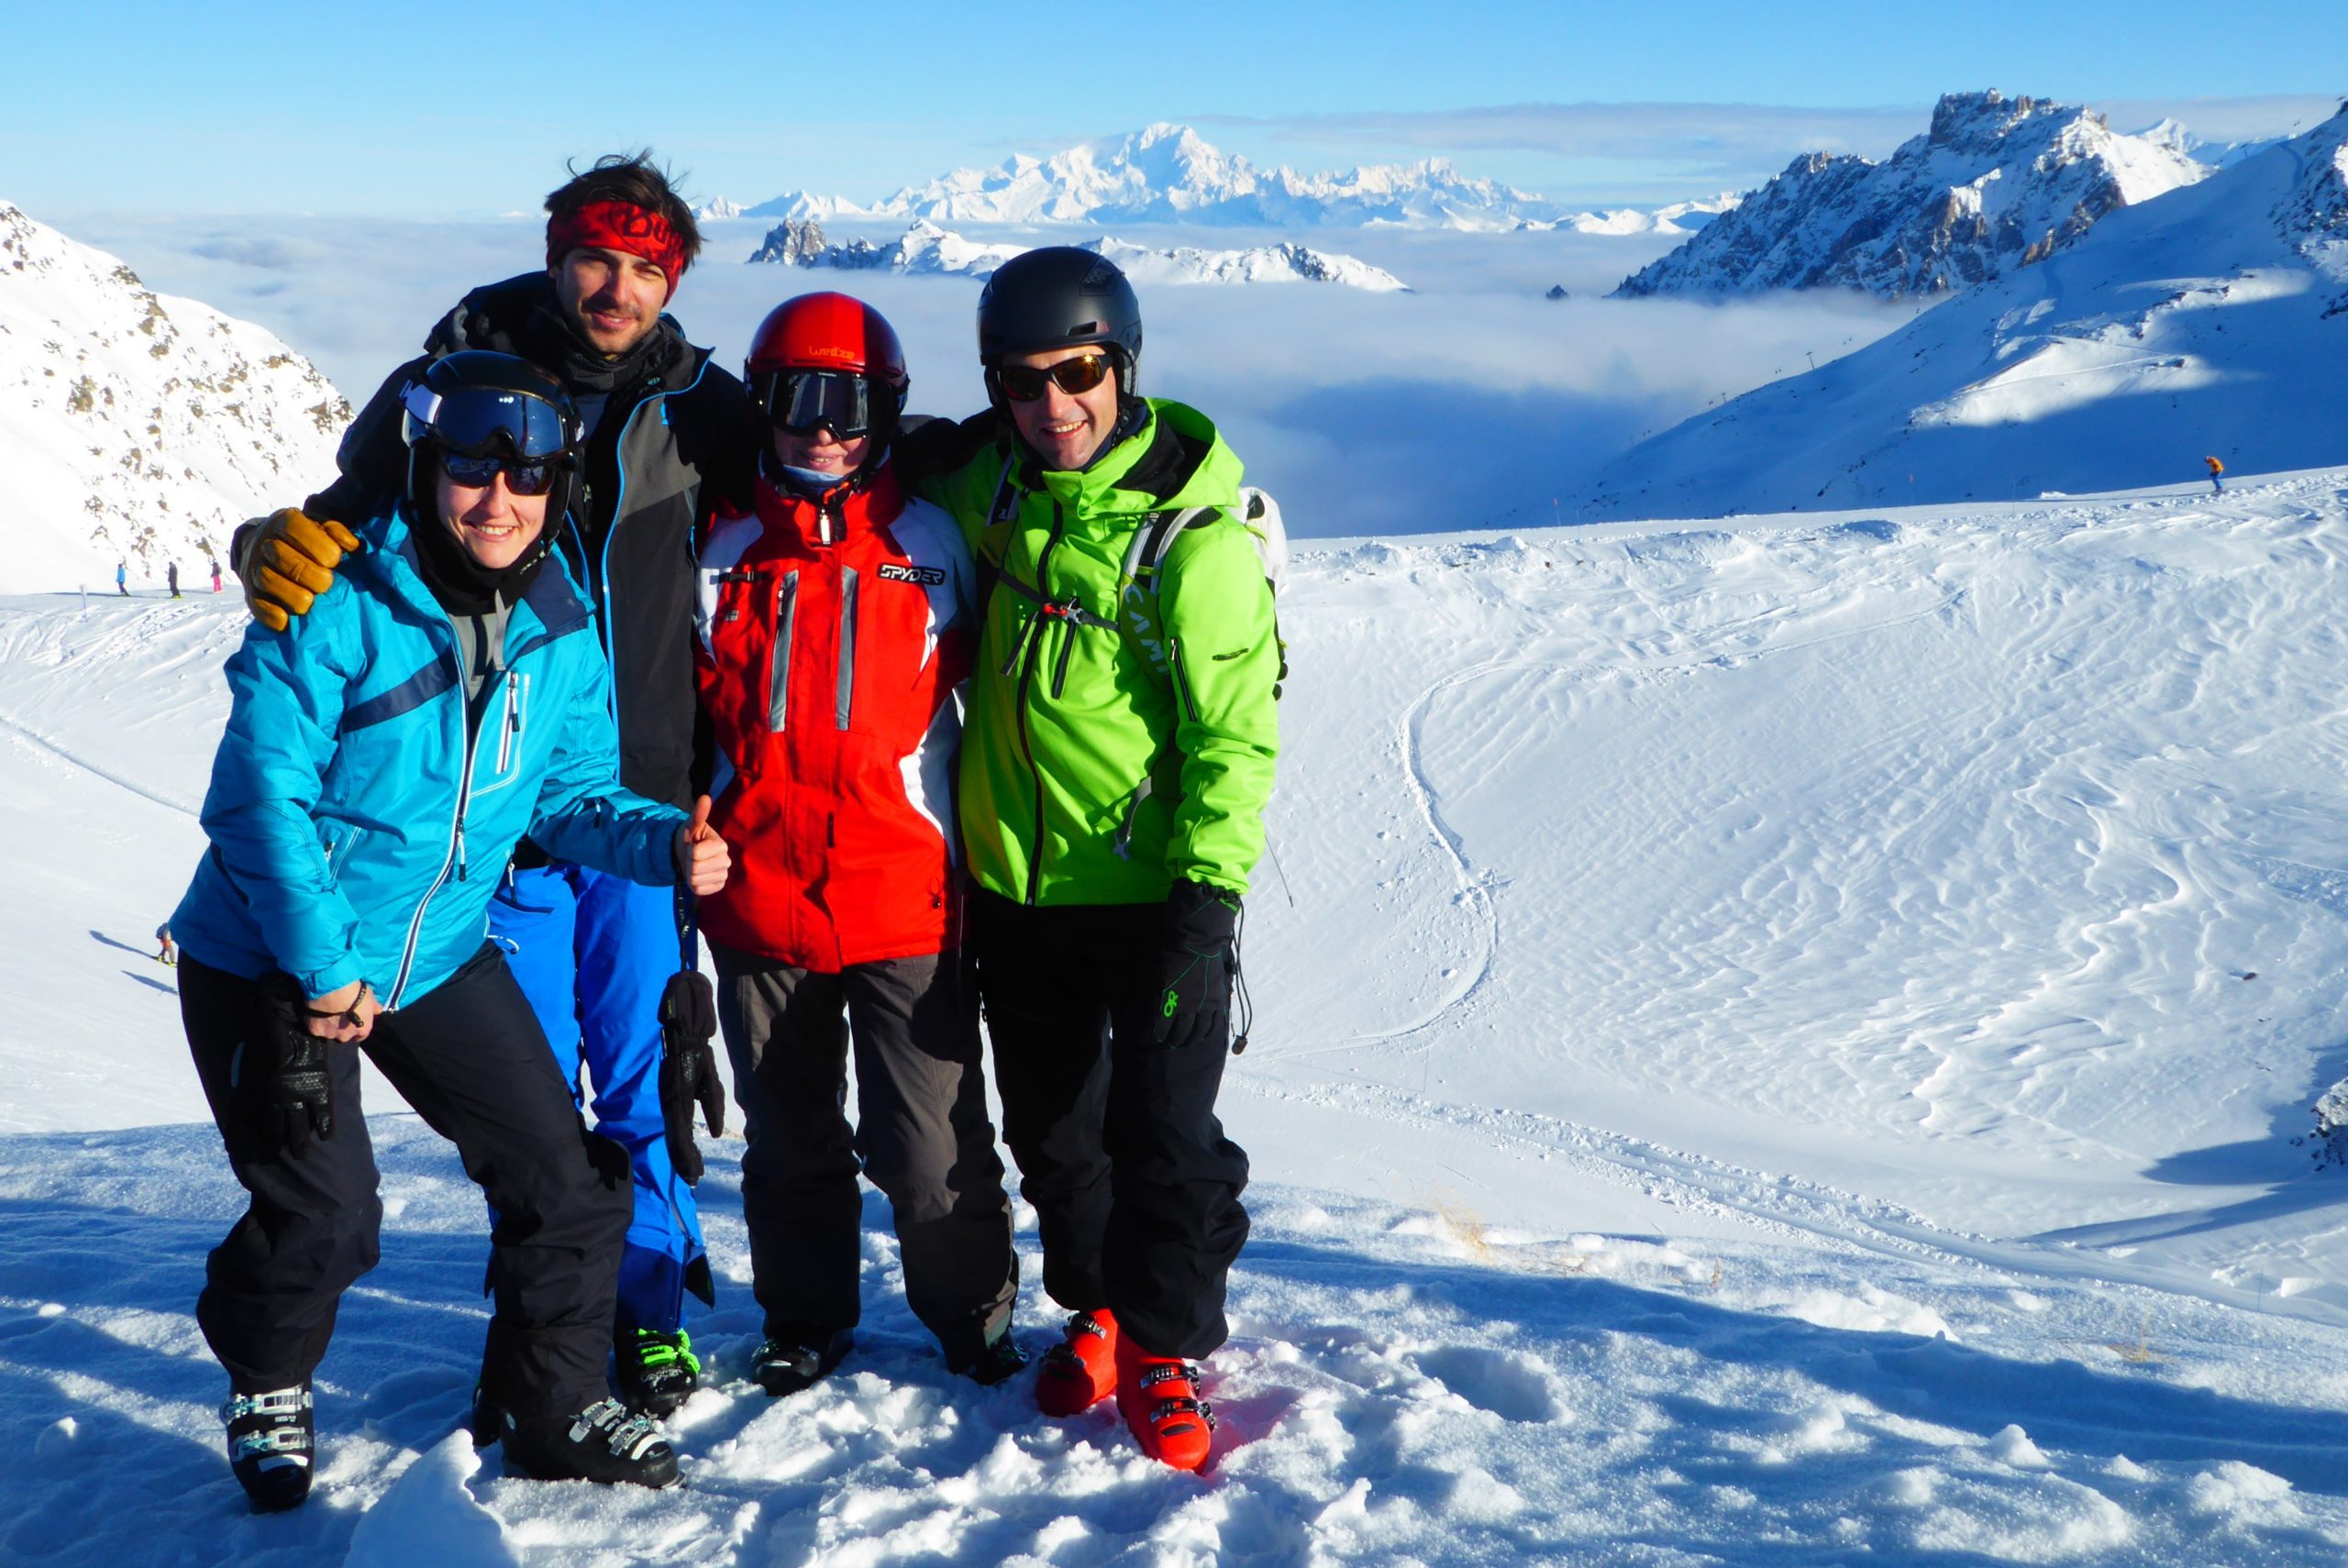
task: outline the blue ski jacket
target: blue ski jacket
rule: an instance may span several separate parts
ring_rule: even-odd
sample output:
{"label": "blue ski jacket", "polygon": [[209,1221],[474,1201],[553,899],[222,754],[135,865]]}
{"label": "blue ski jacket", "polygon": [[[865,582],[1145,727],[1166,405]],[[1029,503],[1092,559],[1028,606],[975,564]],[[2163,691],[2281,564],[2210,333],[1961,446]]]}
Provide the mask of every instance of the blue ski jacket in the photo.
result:
{"label": "blue ski jacket", "polygon": [[198,962],[249,978],[281,969],[315,998],[364,977],[387,1008],[421,998],[472,956],[485,938],[487,909],[514,845],[525,834],[553,855],[652,886],[673,884],[672,841],[684,812],[631,793],[618,783],[609,670],[586,603],[558,554],[541,569],[506,624],[504,657],[470,723],[455,626],[424,583],[404,506],[358,530],[370,547],[338,571],[334,587],[281,633],[252,624],[226,668],[233,702],[201,815],[210,845],[170,926]]}

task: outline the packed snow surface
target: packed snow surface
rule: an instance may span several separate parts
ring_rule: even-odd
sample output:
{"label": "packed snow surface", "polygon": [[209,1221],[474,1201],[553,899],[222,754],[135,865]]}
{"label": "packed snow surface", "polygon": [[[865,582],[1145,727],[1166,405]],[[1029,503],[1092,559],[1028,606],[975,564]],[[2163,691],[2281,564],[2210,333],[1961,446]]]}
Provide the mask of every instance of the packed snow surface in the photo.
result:
{"label": "packed snow surface", "polygon": [[[883,1203],[869,1200],[863,1341],[834,1379],[780,1403],[757,1394],[736,1141],[719,1142],[702,1190],[722,1305],[691,1322],[712,1381],[671,1422],[689,1485],[660,1495],[512,1480],[459,1430],[483,1329],[480,1209],[451,1152],[370,1079],[387,1209],[384,1264],[350,1294],[320,1380],[321,1481],[297,1515],[249,1517],[218,1451],[220,1378],[191,1317],[205,1254],[240,1207],[179,1041],[171,975],[144,955],[201,847],[195,813],[225,703],[217,666],[241,633],[233,604],[41,597],[0,602],[0,1562],[116,1568],[185,1563],[1206,1564],[2338,1564],[2348,1548],[2348,1184],[2292,1143],[2348,1061],[2336,1010],[2348,969],[2347,469],[2196,491],[1312,546],[1292,559],[1280,608],[1292,657],[1273,845],[1250,900],[1246,966],[1260,1015],[1224,1096],[1226,1124],[1253,1154],[1255,1234],[1232,1280],[1233,1340],[1209,1364],[1223,1430],[1205,1476],[1154,1469],[1109,1412],[1046,1420],[1024,1381],[985,1392],[949,1378],[905,1309]],[[1022,1332],[1039,1348],[1053,1329],[1024,1208]]]}

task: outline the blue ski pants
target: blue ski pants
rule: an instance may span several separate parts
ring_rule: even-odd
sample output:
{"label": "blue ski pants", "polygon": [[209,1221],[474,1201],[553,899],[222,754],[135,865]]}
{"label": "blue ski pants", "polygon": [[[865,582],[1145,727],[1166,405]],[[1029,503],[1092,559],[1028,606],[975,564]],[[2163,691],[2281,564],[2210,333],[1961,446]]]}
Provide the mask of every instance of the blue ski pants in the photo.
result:
{"label": "blue ski pants", "polygon": [[562,1075],[581,1104],[588,1105],[580,1073],[583,1058],[596,1132],[627,1150],[633,1169],[635,1204],[619,1275],[616,1327],[673,1332],[681,1327],[687,1287],[709,1302],[712,1289],[692,1189],[672,1170],[657,1087],[662,1048],[657,1009],[663,987],[681,963],[671,889],[644,886],[576,865],[557,863],[510,873],[491,906],[490,931],[541,1024]]}

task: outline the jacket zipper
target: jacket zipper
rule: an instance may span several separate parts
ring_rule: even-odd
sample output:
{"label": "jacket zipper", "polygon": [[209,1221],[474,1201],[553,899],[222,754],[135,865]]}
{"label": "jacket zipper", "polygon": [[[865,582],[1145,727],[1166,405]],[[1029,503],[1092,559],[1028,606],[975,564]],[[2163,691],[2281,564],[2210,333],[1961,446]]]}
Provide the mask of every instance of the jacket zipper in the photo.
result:
{"label": "jacket zipper", "polygon": [[505,703],[495,770],[502,776],[511,765],[520,725],[520,678],[509,673],[505,679]]}
{"label": "jacket zipper", "polygon": [[344,835],[338,842],[330,842],[327,847],[327,864],[329,876],[338,878],[342,868],[348,862],[353,850],[367,830],[356,825],[349,825],[346,829]]}
{"label": "jacket zipper", "polygon": [[1168,637],[1167,641],[1168,662],[1175,674],[1176,683],[1188,718],[1194,723],[1199,723],[1199,712],[1189,680],[1179,641]]}
{"label": "jacket zipper", "polygon": [[1062,698],[1073,648],[1076,644],[1078,625],[1063,616],[1060,620],[1062,634],[1062,646],[1056,666],[1050,696],[1057,701]]}
{"label": "jacket zipper", "polygon": [[[463,821],[469,805],[477,736],[476,729],[460,701],[458,717],[464,732],[460,781],[454,810],[449,845],[436,878],[418,902],[408,930],[399,967],[385,1008],[397,1008],[409,980],[424,920],[432,900],[446,882],[452,866],[457,869],[460,881],[464,879]],[[500,678],[510,682],[510,671]]]}
{"label": "jacket zipper", "polygon": [[[1031,617],[1029,627],[1024,628],[1025,656],[1021,668],[1016,707],[1022,751],[1029,769],[1035,801],[1035,830],[1024,902],[1033,906],[1038,898],[1045,842],[1045,796],[1041,774],[1036,764],[1028,719],[1028,706],[1040,638],[1035,632],[1035,623],[1043,620],[1040,612]],[[1064,511],[1055,498],[1051,528],[1036,565],[1037,591],[1049,600],[1048,565],[1064,531]]]}

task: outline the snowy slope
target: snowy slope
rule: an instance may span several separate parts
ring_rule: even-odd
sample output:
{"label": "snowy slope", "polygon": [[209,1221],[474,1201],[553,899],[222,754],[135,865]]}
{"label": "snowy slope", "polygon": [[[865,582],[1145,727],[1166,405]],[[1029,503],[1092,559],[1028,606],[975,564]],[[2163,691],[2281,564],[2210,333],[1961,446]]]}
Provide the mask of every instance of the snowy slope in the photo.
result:
{"label": "snowy slope", "polygon": [[802,220],[850,216],[915,217],[936,223],[1051,224],[1179,223],[1258,227],[1396,224],[1412,227],[1509,228],[1524,219],[1555,220],[1562,211],[1536,195],[1463,175],[1446,160],[1308,174],[1284,167],[1259,169],[1244,157],[1222,153],[1187,127],[1160,123],[1126,136],[1087,142],[1044,159],[1019,154],[991,170],[958,169],[920,186],[908,186],[869,206],[795,192],[748,208],[746,215]]}
{"label": "snowy slope", "polygon": [[0,591],[111,583],[116,559],[127,558],[134,579],[160,581],[170,560],[192,581],[244,517],[306,493],[332,473],[332,451],[351,410],[316,368],[268,331],[191,301],[156,295],[118,259],[77,243],[0,200],[0,514],[8,520],[0,558]]}
{"label": "snowy slope", "polygon": [[[754,1395],[736,1143],[720,1143],[703,1188],[722,1308],[692,1322],[715,1382],[674,1421],[691,1486],[658,1496],[517,1483],[455,1435],[480,1343],[480,1217],[448,1148],[376,1099],[388,1211],[385,1265],[351,1297],[320,1385],[327,1463],[314,1504],[292,1518],[246,1518],[216,1449],[219,1384],[189,1314],[204,1255],[237,1207],[177,1044],[167,974],[129,953],[185,879],[234,617],[227,605],[19,600],[0,608],[0,1560],[116,1567],[208,1562],[1502,1563],[2338,1563],[2348,1536],[2348,1180],[2290,1145],[2318,1089],[2348,1071],[2335,1011],[2348,972],[2348,647],[2337,612],[2348,564],[2348,469],[2199,492],[1350,544],[1299,550],[1281,604],[1292,654],[1274,845],[1250,902],[1246,966],[1261,1016],[1227,1083],[1225,1120],[1254,1157],[1256,1233],[1233,1281],[1234,1341],[1212,1362],[1224,1448],[1203,1479],[1152,1471],[1105,1411],[1066,1424],[1038,1418],[1024,1385],[979,1393],[947,1379],[905,1310],[880,1200],[868,1200],[866,1342],[833,1383],[780,1404]],[[1026,1332],[1049,1325],[1024,1209]]]}
{"label": "snowy slope", "polygon": [[1814,287],[1857,288],[1888,298],[1941,293],[1995,277],[2075,243],[2108,214],[2198,181],[2210,171],[2169,140],[2116,135],[2093,111],[1990,91],[1942,97],[1926,133],[1905,143],[1882,163],[1853,155],[1807,154],[1684,245],[1625,280],[1617,295],[1746,293]]}
{"label": "snowy slope", "polygon": [[[1211,249],[1184,246],[1151,248],[1104,236],[1079,242],[1080,248],[1111,257],[1136,282],[1181,284],[1316,282],[1380,292],[1406,292],[1406,285],[1391,274],[1358,259],[1288,242],[1239,249]],[[787,219],[772,227],[748,261],[855,271],[886,271],[900,274],[985,277],[1027,247],[980,244],[925,219],[917,219],[900,238],[881,246],[859,238],[845,244],[827,243],[820,226],[812,219]]]}
{"label": "snowy slope", "polygon": [[2032,495],[2188,479],[2213,455],[2231,467],[2267,470],[2335,462],[2348,455],[2348,110],[2301,137],[2153,203],[2111,215],[2079,246],[1936,306],[1902,329],[1844,359],[1744,394],[1614,458],[1589,486],[1586,512],[1596,516],[1647,516]]}

